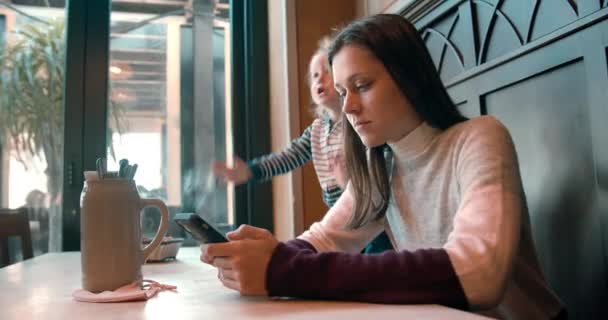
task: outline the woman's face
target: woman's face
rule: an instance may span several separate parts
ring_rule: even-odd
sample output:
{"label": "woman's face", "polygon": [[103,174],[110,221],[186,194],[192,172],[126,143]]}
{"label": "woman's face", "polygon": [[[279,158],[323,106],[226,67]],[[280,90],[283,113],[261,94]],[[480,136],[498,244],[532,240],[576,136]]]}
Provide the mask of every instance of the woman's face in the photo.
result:
{"label": "woman's face", "polygon": [[364,145],[370,148],[387,143],[398,141],[419,125],[422,120],[398,87],[384,66],[369,50],[359,46],[351,45],[345,45],[334,57],[332,67],[335,87],[342,99],[342,110],[346,115],[349,122],[361,139]]}
{"label": "woman's face", "polygon": [[333,79],[328,68],[327,59],[327,55],[324,53],[320,53],[312,57],[309,67],[310,83],[310,93],[314,104],[324,106],[330,109],[334,112],[336,117],[337,117],[340,111],[340,100],[334,88]]}

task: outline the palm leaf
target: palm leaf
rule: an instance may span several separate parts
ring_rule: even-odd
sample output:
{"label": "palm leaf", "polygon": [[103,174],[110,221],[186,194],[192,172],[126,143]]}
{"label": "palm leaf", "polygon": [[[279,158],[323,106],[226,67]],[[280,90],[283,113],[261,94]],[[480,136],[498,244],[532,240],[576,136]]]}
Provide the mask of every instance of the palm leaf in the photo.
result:
{"label": "palm leaf", "polygon": [[[34,19],[32,23],[25,24],[14,30],[11,42],[0,51],[0,144],[9,140],[14,147],[14,157],[27,166],[27,160],[37,156],[42,152],[47,162],[48,186],[61,184],[56,179],[61,179],[60,170],[62,165],[64,120],[63,107],[65,51],[65,35],[64,20],[58,19],[43,21]],[[124,107],[110,100],[108,104],[110,127],[119,132],[123,132],[124,122]],[[114,157],[114,152],[109,142],[109,152]],[[109,141],[111,141],[111,129],[108,129]],[[49,192],[53,193],[52,187]]]}

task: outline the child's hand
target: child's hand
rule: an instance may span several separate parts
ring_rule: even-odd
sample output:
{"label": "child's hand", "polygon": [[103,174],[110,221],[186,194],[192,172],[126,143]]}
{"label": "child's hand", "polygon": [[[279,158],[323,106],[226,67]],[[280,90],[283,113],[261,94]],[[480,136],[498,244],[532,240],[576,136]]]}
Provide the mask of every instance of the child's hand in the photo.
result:
{"label": "child's hand", "polygon": [[225,182],[231,182],[237,185],[245,183],[251,179],[252,173],[245,162],[239,158],[235,156],[234,159],[234,163],[232,168],[227,167],[224,163],[215,161],[212,165],[212,168],[214,175],[220,178]]}

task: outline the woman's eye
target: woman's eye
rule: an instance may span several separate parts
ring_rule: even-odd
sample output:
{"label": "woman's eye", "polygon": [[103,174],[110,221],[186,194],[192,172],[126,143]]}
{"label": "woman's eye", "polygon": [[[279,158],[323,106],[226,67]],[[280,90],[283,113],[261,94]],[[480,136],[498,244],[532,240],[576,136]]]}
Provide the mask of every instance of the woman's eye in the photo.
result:
{"label": "woman's eye", "polygon": [[370,85],[369,83],[362,83],[360,84],[356,84],[355,87],[357,90],[358,91],[364,91],[368,89]]}

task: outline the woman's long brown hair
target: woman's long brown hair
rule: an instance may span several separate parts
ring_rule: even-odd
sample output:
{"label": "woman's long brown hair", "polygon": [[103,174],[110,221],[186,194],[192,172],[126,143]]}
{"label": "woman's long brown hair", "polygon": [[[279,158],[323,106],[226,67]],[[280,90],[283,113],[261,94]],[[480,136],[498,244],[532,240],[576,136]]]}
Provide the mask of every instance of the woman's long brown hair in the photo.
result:
{"label": "woman's long brown hair", "polygon": [[[367,49],[383,64],[401,91],[421,118],[432,127],[446,129],[455,124],[468,120],[458,110],[452,101],[440,79],[426,46],[415,27],[402,16],[390,14],[379,14],[357,20],[348,25],[336,35],[329,49],[328,58],[330,67],[336,54],[346,45],[356,45]],[[358,228],[373,220],[378,220],[384,217],[390,200],[391,192],[387,160],[391,152],[387,145],[378,146],[367,149],[343,114],[345,153],[347,171],[355,199],[354,213],[347,227]]]}

